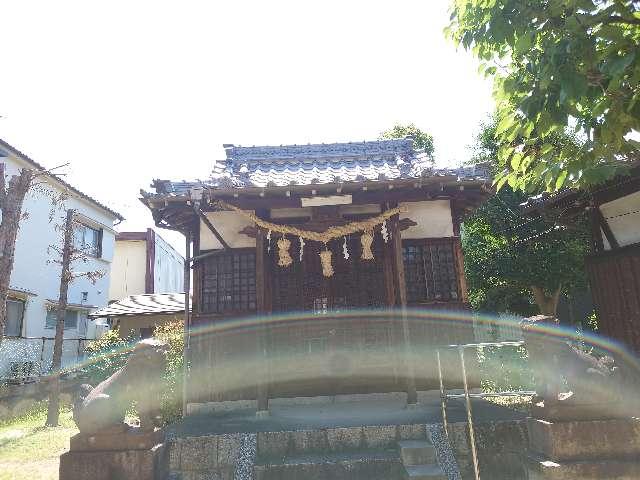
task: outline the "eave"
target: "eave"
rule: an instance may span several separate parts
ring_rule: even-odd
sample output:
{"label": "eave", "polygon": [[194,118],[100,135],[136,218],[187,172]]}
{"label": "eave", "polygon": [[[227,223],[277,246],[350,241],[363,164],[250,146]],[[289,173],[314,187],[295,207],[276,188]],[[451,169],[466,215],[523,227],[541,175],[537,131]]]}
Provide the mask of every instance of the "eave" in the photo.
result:
{"label": "eave", "polygon": [[157,226],[183,232],[194,229],[198,221],[198,215],[194,205],[204,212],[219,210],[215,205],[215,200],[220,199],[247,210],[257,210],[279,208],[301,208],[301,198],[326,195],[348,194],[352,196],[352,204],[373,204],[444,199],[455,200],[456,208],[463,215],[474,210],[493,193],[490,182],[483,179],[461,179],[455,175],[439,175],[407,179],[280,186],[231,188],[221,188],[200,184],[190,191],[182,193],[153,194],[142,191],[140,201],[151,210]]}

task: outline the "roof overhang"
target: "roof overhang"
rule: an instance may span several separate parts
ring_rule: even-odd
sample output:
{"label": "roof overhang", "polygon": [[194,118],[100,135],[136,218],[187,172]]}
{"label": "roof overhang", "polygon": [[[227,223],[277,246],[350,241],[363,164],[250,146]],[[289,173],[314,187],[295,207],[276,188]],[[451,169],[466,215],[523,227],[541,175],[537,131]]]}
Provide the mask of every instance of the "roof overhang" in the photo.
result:
{"label": "roof overhang", "polygon": [[192,229],[198,220],[195,206],[204,211],[220,210],[215,203],[218,199],[247,210],[263,210],[277,208],[302,208],[302,198],[336,195],[351,195],[352,204],[377,204],[444,199],[455,200],[457,206],[464,214],[473,211],[494,192],[490,181],[485,179],[462,179],[455,175],[439,175],[405,179],[281,186],[226,188],[217,187],[195,182],[192,188],[177,192],[155,194],[142,192],[141,202],[151,210],[157,226],[185,232]]}

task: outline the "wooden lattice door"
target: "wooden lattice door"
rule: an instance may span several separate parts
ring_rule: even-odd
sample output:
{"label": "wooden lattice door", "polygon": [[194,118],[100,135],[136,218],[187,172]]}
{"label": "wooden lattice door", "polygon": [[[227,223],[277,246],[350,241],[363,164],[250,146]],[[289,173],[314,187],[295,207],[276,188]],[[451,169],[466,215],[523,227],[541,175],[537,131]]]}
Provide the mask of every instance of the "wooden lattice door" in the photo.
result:
{"label": "wooden lattice door", "polygon": [[[322,395],[384,390],[391,388],[377,385],[368,375],[379,372],[379,365],[363,362],[362,357],[372,358],[372,352],[391,351],[392,335],[391,326],[362,315],[352,317],[341,315],[353,309],[373,309],[385,307],[385,281],[383,269],[384,242],[377,235],[373,244],[374,260],[361,260],[360,237],[353,237],[348,242],[349,259],[344,258],[342,241],[330,242],[334,275],[330,277],[323,277],[317,244],[306,245],[301,262],[297,244],[292,248],[293,264],[285,268],[277,266],[277,255],[272,255],[271,271],[273,312],[301,312],[290,316],[288,323],[272,328],[271,345],[279,367],[272,370],[278,378],[272,378],[273,395]],[[384,361],[390,363],[387,356]]]}
{"label": "wooden lattice door", "polygon": [[329,247],[333,251],[332,260],[334,275],[330,277],[323,277],[317,243],[305,246],[303,259],[299,262],[299,245],[292,245],[291,254],[295,260],[291,266],[283,268],[277,265],[277,255],[272,255],[271,270],[272,286],[272,307],[275,312],[299,311],[320,314],[343,311],[347,309],[384,307],[385,303],[385,280],[382,267],[383,241],[376,237],[372,246],[375,258],[371,260],[360,260],[361,250],[359,236],[348,240],[349,259],[344,258],[342,240],[330,242]]}

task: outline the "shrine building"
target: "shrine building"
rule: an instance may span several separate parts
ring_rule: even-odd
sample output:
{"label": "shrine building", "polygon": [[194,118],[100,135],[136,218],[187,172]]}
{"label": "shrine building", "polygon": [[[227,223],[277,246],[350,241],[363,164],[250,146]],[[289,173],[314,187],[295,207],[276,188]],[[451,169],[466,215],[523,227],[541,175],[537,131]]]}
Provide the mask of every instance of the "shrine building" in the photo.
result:
{"label": "shrine building", "polygon": [[[428,154],[414,149],[412,138],[346,143],[248,147],[225,145],[226,159],[216,162],[209,180],[200,181],[154,180],[154,192],[142,192],[142,202],[151,210],[157,227],[173,229],[186,235],[187,263],[192,269],[192,305],[187,310],[185,354],[190,366],[185,401],[190,406],[232,401],[255,401],[258,411],[267,410],[270,399],[390,392],[406,392],[409,404],[416,401],[416,390],[437,389],[434,358],[418,360],[422,346],[456,344],[474,341],[470,322],[432,322],[422,319],[469,310],[460,238],[460,221],[492,193],[488,172],[473,167],[438,169]],[[404,355],[412,348],[414,357]]]}

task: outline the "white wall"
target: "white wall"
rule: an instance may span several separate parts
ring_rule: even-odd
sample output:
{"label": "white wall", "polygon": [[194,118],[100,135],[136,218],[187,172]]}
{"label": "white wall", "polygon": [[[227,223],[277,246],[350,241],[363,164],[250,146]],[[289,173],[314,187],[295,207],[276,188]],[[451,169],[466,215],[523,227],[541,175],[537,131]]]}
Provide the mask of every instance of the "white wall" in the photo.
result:
{"label": "white wall", "polygon": [[[23,323],[22,335],[32,337],[52,337],[55,333],[54,329],[45,329],[46,307],[58,299],[61,266],[52,262],[56,257],[53,251],[48,251],[50,245],[62,245],[62,233],[55,230],[55,224],[63,224],[66,213],[64,209],[56,211],[53,221],[49,221],[51,202],[48,194],[61,191],[61,187],[52,180],[47,183],[37,186],[27,194],[23,209],[28,215],[21,223],[17,239],[14,266],[10,282],[11,289],[29,291],[34,295],[25,295],[26,301]],[[74,268],[78,271],[102,271],[106,274],[93,285],[87,278],[77,278],[69,287],[68,303],[99,307],[107,305],[111,263],[113,256],[115,235],[112,228],[115,219],[112,215],[88,201],[71,196],[66,202],[66,208],[73,208],[80,214],[103,227],[102,248],[102,258],[91,258],[86,265],[76,261]],[[22,159],[10,157],[0,157],[0,162],[5,163],[8,176],[14,175],[27,165]],[[97,330],[95,324],[89,320],[86,336],[94,336]],[[79,333],[77,329],[67,329],[64,338],[77,338]],[[88,294],[85,302],[82,297],[83,292]]]}
{"label": "white wall", "polygon": [[[600,209],[620,246],[625,246],[640,242],[640,192],[637,192],[601,205]],[[603,237],[607,249],[611,249],[605,237]]]}
{"label": "white wall", "polygon": [[401,203],[400,206],[404,206],[408,208],[408,213],[404,213],[399,216],[402,218],[409,218],[418,224],[402,231],[402,239],[438,238],[454,236],[453,225],[449,200],[432,200],[427,201]]}
{"label": "white wall", "polygon": [[[449,200],[430,200],[417,202],[407,202],[399,204],[408,209],[408,213],[401,214],[400,218],[410,218],[418,224],[405,230],[401,233],[403,239],[441,238],[454,236],[453,225]],[[255,247],[255,239],[237,232],[248,226],[253,226],[253,222],[237,212],[226,211],[208,212],[207,217],[231,248]],[[223,247],[206,225],[201,220],[200,225],[200,250],[217,249]],[[340,209],[344,214],[367,213],[373,215],[380,214],[380,207],[376,205],[343,205]],[[271,213],[273,218],[301,217],[310,215],[310,209],[306,208],[298,209],[274,209]]]}
{"label": "white wall", "polygon": [[156,241],[155,250],[154,283],[154,293],[162,293],[183,292],[184,288],[184,258],[179,254],[163,239],[156,232],[155,237]]}
{"label": "white wall", "polygon": [[[255,247],[255,239],[243,234],[237,233],[242,229],[249,226],[253,226],[253,222],[249,219],[239,213],[231,211],[220,211],[216,212],[207,212],[206,215],[208,219],[220,234],[227,244],[232,248]],[[200,221],[200,250],[219,249],[223,249],[222,245],[217,239],[204,222]]]}
{"label": "white wall", "polygon": [[109,300],[119,300],[130,295],[145,294],[145,288],[146,260],[147,251],[146,240],[120,240],[115,242],[114,256],[112,266],[111,282],[109,288]]}

